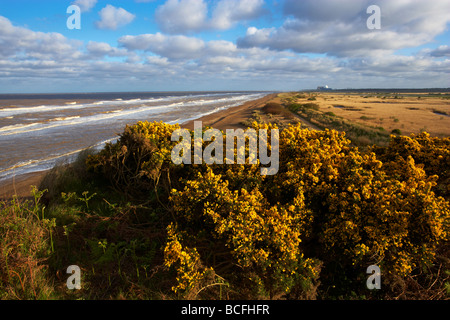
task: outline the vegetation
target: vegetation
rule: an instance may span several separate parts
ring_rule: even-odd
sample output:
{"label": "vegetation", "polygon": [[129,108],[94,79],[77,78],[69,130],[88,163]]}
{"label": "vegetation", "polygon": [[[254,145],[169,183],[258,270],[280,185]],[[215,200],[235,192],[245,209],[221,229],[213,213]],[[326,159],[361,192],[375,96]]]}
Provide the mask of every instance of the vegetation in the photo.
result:
{"label": "vegetation", "polygon": [[[450,138],[432,138],[426,133],[411,137],[391,136],[387,146],[375,146],[363,151],[354,146],[344,133],[333,130],[312,131],[295,124],[280,131],[280,170],[275,176],[260,176],[260,165],[173,165],[170,152],[176,143],[171,141],[171,133],[180,126],[161,123],[140,122],[126,128],[116,143],[108,145],[98,153],[86,152],[73,165],[54,167],[38,190],[33,190],[34,200],[23,202],[14,199],[9,203],[1,203],[0,212],[1,253],[0,262],[0,297],[8,299],[278,299],[444,299],[449,297],[450,261],[449,249],[450,203]],[[382,269],[382,289],[371,291],[365,287],[367,266],[377,264]],[[82,290],[68,290],[66,268],[74,263],[82,269]],[[253,128],[272,130],[276,125],[253,122]],[[312,104],[297,109],[316,111]]]}
{"label": "vegetation", "polygon": [[[363,147],[374,144],[383,145],[387,144],[389,140],[389,134],[383,127],[374,127],[350,121],[336,115],[332,112],[322,112],[317,103],[301,103],[295,102],[296,98],[287,99],[284,103],[287,109],[305,119],[319,128],[324,129],[326,128],[346,132],[346,136],[350,139],[351,143],[356,146]],[[369,118],[362,116],[361,120],[368,120]],[[350,108],[343,106],[336,106],[334,107],[345,108]]]}
{"label": "vegetation", "polygon": [[42,193],[33,188],[34,201],[20,202],[14,198],[9,205],[0,201],[0,299],[51,299],[55,294],[52,281],[48,269],[48,259],[53,251],[53,244],[52,231],[55,226],[55,220],[45,218],[43,208],[38,204]]}

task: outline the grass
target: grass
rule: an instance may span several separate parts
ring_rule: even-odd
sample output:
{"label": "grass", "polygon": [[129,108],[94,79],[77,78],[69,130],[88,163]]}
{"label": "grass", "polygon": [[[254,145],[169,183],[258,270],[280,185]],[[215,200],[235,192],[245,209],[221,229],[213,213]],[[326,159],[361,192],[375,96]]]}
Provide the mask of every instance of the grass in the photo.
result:
{"label": "grass", "polygon": [[377,119],[375,117],[361,116],[360,119],[363,120],[372,120]]}
{"label": "grass", "polygon": [[263,112],[267,114],[276,115],[280,115],[284,117],[289,119],[293,119],[293,114],[282,105],[278,103],[273,102],[269,102],[271,103],[266,104],[262,109]]}
{"label": "grass", "polygon": [[264,122],[269,122],[277,124],[278,128],[283,128],[289,123],[296,119],[295,115],[284,107],[284,106],[278,103],[274,102],[269,102],[260,109],[262,110],[254,110],[251,117],[246,120],[241,122],[240,124],[246,127],[251,127],[253,122],[263,123]]}
{"label": "grass", "polygon": [[[161,249],[165,243],[165,224],[162,209],[143,203],[132,203],[123,195],[109,188],[106,182],[88,172],[84,164],[86,157],[92,152],[85,152],[71,165],[61,164],[52,169],[44,179],[39,189],[46,191],[33,190],[34,201],[20,201],[15,198],[8,203],[0,202],[0,299],[130,299],[160,299],[167,298],[172,284],[166,280],[170,278],[160,266],[163,260],[163,253]],[[69,265],[78,265],[81,269],[81,290],[67,290],[65,282],[68,277],[66,270]]]}
{"label": "grass", "polygon": [[[325,112],[321,111],[319,105],[315,103],[299,103],[292,100],[284,100],[286,108],[304,118],[318,127],[323,129],[327,128],[346,132],[346,136],[351,140],[354,145],[364,147],[374,144],[385,145],[389,139],[389,135],[383,127],[374,127],[350,121],[338,116],[332,112]],[[353,110],[353,107],[348,107],[340,105],[335,105],[333,107]],[[364,120],[373,119],[364,116],[360,118]]]}
{"label": "grass", "polygon": [[[425,127],[430,135],[438,137],[447,137],[450,133],[450,127],[446,121],[450,114],[448,100],[443,100],[449,93],[433,94],[397,92],[364,92],[354,93],[336,92],[330,93],[322,92],[315,95],[317,101],[308,101],[309,93],[305,92],[300,99],[299,93],[284,94],[280,99],[283,105],[318,127],[322,129],[328,128],[346,132],[347,136],[353,141],[355,145],[362,146],[369,144],[385,144],[392,130],[401,129],[402,135],[419,134]],[[308,110],[307,103],[315,103],[314,110]],[[329,114],[330,110],[335,115]],[[380,130],[381,126],[385,130]]]}
{"label": "grass", "polygon": [[44,209],[38,204],[43,193],[33,189],[34,201],[23,201],[13,198],[9,203],[5,202],[0,203],[0,285],[0,299],[28,300],[41,299],[55,299],[55,292],[53,284],[48,275],[47,257],[54,251],[52,231],[56,220],[44,218]]}

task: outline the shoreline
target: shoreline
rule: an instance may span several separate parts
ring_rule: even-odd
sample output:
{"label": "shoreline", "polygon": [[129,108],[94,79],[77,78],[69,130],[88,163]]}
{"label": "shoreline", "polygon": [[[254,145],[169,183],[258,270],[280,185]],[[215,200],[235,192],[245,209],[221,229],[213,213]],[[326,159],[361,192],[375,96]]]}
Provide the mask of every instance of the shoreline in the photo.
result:
{"label": "shoreline", "polygon": [[278,93],[272,93],[258,99],[249,101],[241,105],[234,107],[229,108],[204,116],[194,120],[189,121],[179,125],[183,128],[193,130],[195,120],[196,121],[202,121],[202,125],[205,126],[206,125],[220,130],[231,129],[245,128],[246,127],[240,123],[251,117],[254,110],[258,110],[262,108],[267,103],[277,97]]}
{"label": "shoreline", "polygon": [[[249,101],[241,105],[229,108],[180,124],[181,127],[193,130],[194,121],[202,121],[203,126],[207,125],[220,130],[244,128],[246,127],[240,123],[251,117],[253,111],[260,109],[268,102],[275,99],[279,93],[272,93],[258,99]],[[31,186],[38,186],[49,170],[45,170],[46,171],[33,172],[12,177],[0,182],[0,200],[6,201],[11,199],[14,195],[20,198],[27,198],[31,197]]]}
{"label": "shoreline", "polygon": [[33,186],[39,187],[39,185],[49,170],[44,171],[32,172],[17,176],[14,176],[1,182],[0,189],[0,201],[7,201],[13,198],[13,196],[17,196],[19,198],[32,198],[31,191]]}

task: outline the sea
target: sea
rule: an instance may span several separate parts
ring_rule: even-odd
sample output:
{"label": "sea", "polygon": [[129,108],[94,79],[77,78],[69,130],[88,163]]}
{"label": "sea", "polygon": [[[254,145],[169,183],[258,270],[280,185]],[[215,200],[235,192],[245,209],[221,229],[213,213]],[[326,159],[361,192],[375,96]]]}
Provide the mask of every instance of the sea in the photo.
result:
{"label": "sea", "polygon": [[92,148],[99,150],[108,142],[115,142],[127,124],[131,125],[141,121],[163,121],[170,124],[183,123],[266,96],[269,92],[125,92],[110,93],[33,94],[0,94],[0,181],[16,176],[50,169],[58,163],[69,163],[75,160],[78,154],[85,149]]}

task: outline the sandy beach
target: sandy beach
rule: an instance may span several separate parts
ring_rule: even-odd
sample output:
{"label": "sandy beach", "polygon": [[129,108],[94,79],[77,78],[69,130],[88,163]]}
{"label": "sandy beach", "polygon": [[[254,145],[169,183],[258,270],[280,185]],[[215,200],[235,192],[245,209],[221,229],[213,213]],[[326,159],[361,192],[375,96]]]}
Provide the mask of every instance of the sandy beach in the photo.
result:
{"label": "sandy beach", "polygon": [[252,116],[253,111],[262,109],[265,104],[276,99],[277,94],[271,94],[259,99],[247,102],[242,105],[224,110],[219,112],[208,115],[195,120],[190,121],[183,124],[181,126],[188,129],[193,130],[194,125],[194,121],[202,121],[203,126],[207,125],[213,128],[222,130],[229,129],[233,129],[244,128],[244,126],[240,123],[246,120]]}
{"label": "sandy beach", "polygon": [[0,185],[0,200],[6,200],[10,199],[15,195],[20,198],[26,198],[31,196],[32,186],[39,186],[40,183],[45,175],[47,171],[41,171],[22,175],[18,176],[2,181]]}
{"label": "sandy beach", "polygon": [[[277,94],[271,94],[259,99],[247,102],[241,105],[223,110],[185,123],[181,125],[183,128],[193,129],[194,121],[202,121],[203,125],[207,125],[221,130],[230,129],[245,128],[241,123],[251,117],[254,110],[259,110],[268,102],[276,99]],[[0,183],[0,200],[6,200],[15,195],[20,198],[31,197],[31,186],[38,186],[47,172],[48,171],[42,171],[13,177],[9,179],[5,180]]]}

